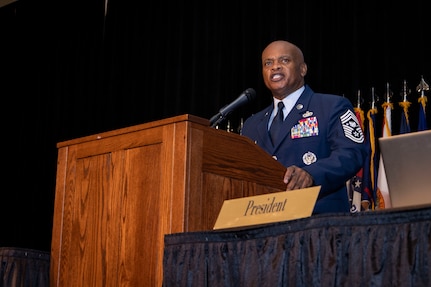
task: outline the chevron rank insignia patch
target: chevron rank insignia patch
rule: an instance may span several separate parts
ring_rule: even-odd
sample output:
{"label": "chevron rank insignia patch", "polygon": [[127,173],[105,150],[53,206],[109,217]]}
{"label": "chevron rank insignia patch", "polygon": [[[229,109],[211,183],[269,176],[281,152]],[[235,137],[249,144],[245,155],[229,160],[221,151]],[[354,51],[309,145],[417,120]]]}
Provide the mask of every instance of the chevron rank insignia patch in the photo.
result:
{"label": "chevron rank insignia patch", "polygon": [[354,142],[359,143],[363,143],[364,141],[364,137],[363,132],[360,126],[357,118],[354,113],[350,110],[347,110],[340,118],[344,132],[345,136]]}

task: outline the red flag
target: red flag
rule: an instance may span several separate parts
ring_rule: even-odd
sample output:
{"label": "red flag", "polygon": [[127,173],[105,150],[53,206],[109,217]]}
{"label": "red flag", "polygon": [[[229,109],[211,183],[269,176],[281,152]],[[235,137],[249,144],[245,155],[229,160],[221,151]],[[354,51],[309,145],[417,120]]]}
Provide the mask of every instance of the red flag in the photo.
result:
{"label": "red flag", "polygon": [[[363,184],[363,167],[347,182],[347,187],[349,194],[349,198],[351,201],[351,213],[355,213],[365,209],[369,209],[370,204],[366,199],[364,203],[362,202]],[[364,130],[364,123],[365,119],[364,116],[364,112],[361,108],[361,102],[360,91],[358,91],[358,100],[357,105],[354,109],[355,114],[359,122],[361,129]]]}

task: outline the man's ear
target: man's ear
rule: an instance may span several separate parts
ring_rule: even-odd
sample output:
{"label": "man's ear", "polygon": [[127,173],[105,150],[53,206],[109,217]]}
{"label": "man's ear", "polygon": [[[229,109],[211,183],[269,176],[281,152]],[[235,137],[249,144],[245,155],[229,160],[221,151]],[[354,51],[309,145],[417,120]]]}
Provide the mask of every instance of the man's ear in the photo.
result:
{"label": "man's ear", "polygon": [[304,63],[306,62],[302,63],[300,68],[301,70],[301,76],[304,77],[305,77],[305,76],[307,73],[308,68],[306,63]]}

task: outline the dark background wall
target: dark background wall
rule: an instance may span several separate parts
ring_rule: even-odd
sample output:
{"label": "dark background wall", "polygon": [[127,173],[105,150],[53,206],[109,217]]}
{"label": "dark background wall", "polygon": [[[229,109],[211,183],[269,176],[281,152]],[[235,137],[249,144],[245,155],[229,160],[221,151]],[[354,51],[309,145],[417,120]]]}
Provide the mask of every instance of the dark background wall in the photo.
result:
{"label": "dark background wall", "polygon": [[[271,41],[277,39],[289,40],[302,47],[309,69],[306,80],[315,91],[339,94],[349,98],[355,104],[358,91],[364,96],[363,109],[368,110],[371,88],[381,100],[388,82],[393,93],[393,101],[398,103],[404,79],[410,89],[409,99],[412,103],[410,117],[412,130],[417,129],[417,94],[415,90],[422,76],[431,83],[431,50],[428,43],[431,34],[430,11],[426,10],[425,1],[413,0],[396,4],[392,1],[240,1],[131,1],[111,0],[75,1],[20,0],[0,8],[0,92],[3,102],[2,123],[3,155],[2,190],[0,196],[0,216],[2,220],[0,231],[0,245],[50,250],[50,246],[56,170],[57,143],[79,137],[187,113],[210,119],[222,107],[235,99],[247,88],[255,88],[258,99],[228,116],[232,126],[238,125],[240,119],[270,104],[271,98],[261,79],[260,55],[263,48]],[[397,133],[400,110],[396,103],[393,115],[394,134]]]}

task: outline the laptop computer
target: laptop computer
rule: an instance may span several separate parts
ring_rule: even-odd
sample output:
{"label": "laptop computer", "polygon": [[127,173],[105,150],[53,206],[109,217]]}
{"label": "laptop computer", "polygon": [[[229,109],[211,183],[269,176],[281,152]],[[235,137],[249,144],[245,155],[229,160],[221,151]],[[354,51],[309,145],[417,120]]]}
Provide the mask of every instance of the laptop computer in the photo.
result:
{"label": "laptop computer", "polygon": [[398,208],[415,207],[431,205],[431,129],[425,131],[411,132],[409,133],[384,137],[378,139],[384,166],[391,204],[391,208]]}

